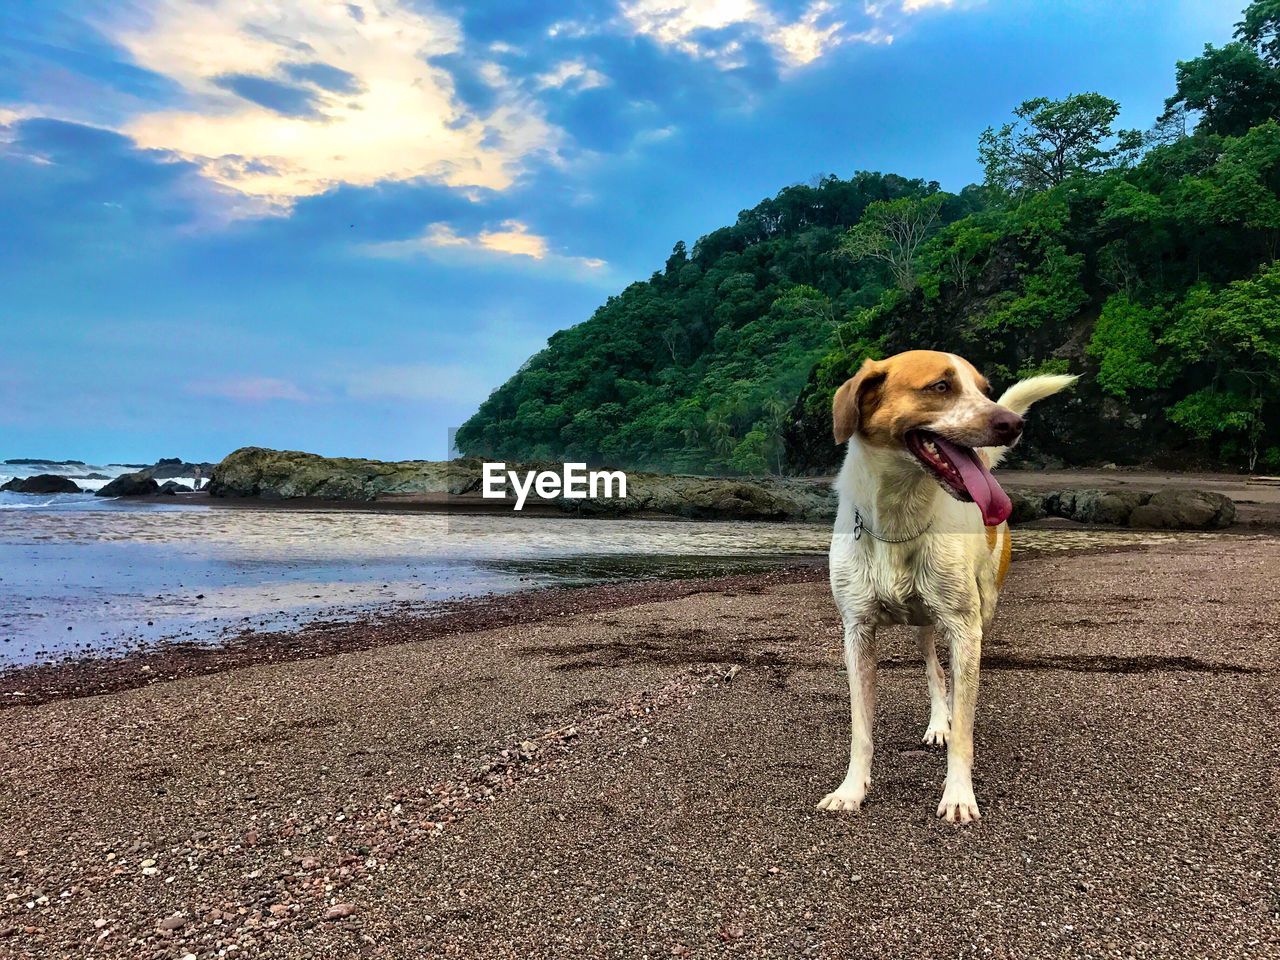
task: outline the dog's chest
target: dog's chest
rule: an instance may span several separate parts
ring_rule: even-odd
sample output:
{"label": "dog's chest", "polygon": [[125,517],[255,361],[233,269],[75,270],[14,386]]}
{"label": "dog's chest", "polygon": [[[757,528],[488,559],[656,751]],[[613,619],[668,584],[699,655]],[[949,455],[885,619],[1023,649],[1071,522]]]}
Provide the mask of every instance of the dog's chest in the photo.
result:
{"label": "dog's chest", "polygon": [[873,552],[852,551],[844,556],[832,556],[831,572],[833,591],[841,608],[860,617],[870,618],[881,624],[927,625],[936,621],[938,610],[952,605],[951,591],[956,577],[945,575],[946,567],[927,551],[897,548],[890,550],[881,548]]}

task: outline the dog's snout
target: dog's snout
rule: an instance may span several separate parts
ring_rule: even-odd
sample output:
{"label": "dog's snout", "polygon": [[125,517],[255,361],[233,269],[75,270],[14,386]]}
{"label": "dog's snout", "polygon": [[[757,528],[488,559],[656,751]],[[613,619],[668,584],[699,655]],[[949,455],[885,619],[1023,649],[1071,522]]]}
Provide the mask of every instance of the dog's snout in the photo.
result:
{"label": "dog's snout", "polygon": [[1011,443],[1019,437],[1023,429],[1024,421],[1020,415],[1008,410],[999,410],[993,414],[990,423],[991,428],[997,439],[1003,444]]}

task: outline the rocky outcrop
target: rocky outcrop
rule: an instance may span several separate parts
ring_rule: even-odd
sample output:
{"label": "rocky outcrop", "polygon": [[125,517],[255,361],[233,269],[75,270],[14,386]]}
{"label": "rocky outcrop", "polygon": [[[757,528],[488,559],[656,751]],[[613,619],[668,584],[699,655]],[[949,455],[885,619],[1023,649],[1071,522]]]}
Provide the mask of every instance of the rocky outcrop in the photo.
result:
{"label": "rocky outcrop", "polygon": [[[234,451],[215,468],[208,489],[214,497],[257,497],[265,499],[318,498],[369,502],[387,495],[422,494],[459,497],[476,504],[482,480],[480,460],[384,462],[349,458],[327,458],[305,453],[250,447]],[[530,501],[545,509],[549,507],[583,515],[610,516],[644,512],[702,519],[800,519],[825,520],[834,517],[835,503],[826,483],[769,478],[748,480],[628,473],[628,496],[624,499],[563,499]],[[509,470],[554,469],[553,464],[506,464]]]}
{"label": "rocky outcrop", "polygon": [[1133,510],[1128,520],[1129,526],[1168,529],[1219,529],[1227,527],[1235,522],[1237,512],[1235,503],[1228,498],[1215,492],[1192,489],[1167,489],[1154,494],[1148,501]]}
{"label": "rocky outcrop", "polygon": [[[482,460],[468,458],[445,462],[431,461],[386,462],[349,458],[328,458],[306,453],[249,447],[235,451],[214,468],[208,490],[214,497],[255,497],[272,500],[308,498],[367,502],[394,495],[435,495],[440,506],[503,508],[499,502],[480,500]],[[827,482],[795,478],[725,478],[628,472],[626,499],[530,499],[525,510],[558,510],[585,516],[662,515],[711,520],[784,520],[830,522],[835,516],[836,498]],[[1193,490],[1146,491],[1081,489],[1047,492],[1009,491],[1014,504],[1013,524],[1024,523],[1052,516],[1092,525],[1128,525],[1189,529],[1215,529],[1234,521],[1234,503],[1219,494]],[[560,464],[506,464],[507,470],[559,469]]]}
{"label": "rocky outcrop", "polygon": [[169,480],[159,486],[159,493],[163,495],[175,495],[178,493],[186,493],[193,492],[193,488],[184,484],[180,484],[173,480]]}
{"label": "rocky outcrop", "polygon": [[14,478],[0,487],[0,491],[34,494],[77,493],[82,492],[80,487],[71,480],[65,477],[51,474],[41,474],[23,478]]}
{"label": "rocky outcrop", "polygon": [[628,497],[618,500],[559,500],[554,502],[562,509],[586,515],[620,515],[636,513],[654,513],[694,519],[829,521],[835,517],[836,499],[828,484],[781,478],[738,479],[635,473],[628,473]]}
{"label": "rocky outcrop", "polygon": [[157,481],[140,473],[130,473],[121,475],[95,492],[98,497],[126,497],[150,495],[159,492],[159,485]]}
{"label": "rocky outcrop", "polygon": [[367,502],[388,494],[462,494],[479,487],[480,467],[476,460],[386,462],[353,458],[329,458],[301,452],[245,447],[233,452],[214,468],[208,489],[214,497],[256,497],[276,500],[308,497]]}
{"label": "rocky outcrop", "polygon": [[1148,491],[1080,489],[1054,492],[1045,495],[1043,503],[1045,513],[1087,524],[1126,525],[1134,509],[1149,500],[1153,494]]}
{"label": "rocky outcrop", "polygon": [[1158,492],[1121,489],[1075,489],[1037,493],[1023,491],[1010,493],[1014,504],[1013,524],[1027,522],[1049,516],[1062,518],[1089,525],[1112,525],[1142,528],[1208,530],[1228,527],[1236,521],[1237,509],[1233,501],[1219,493],[1191,488],[1170,488]]}
{"label": "rocky outcrop", "polygon": [[155,464],[138,471],[143,475],[160,481],[180,477],[192,477],[198,469],[204,476],[208,476],[214,467],[211,463],[188,462],[177,458],[162,458]]}

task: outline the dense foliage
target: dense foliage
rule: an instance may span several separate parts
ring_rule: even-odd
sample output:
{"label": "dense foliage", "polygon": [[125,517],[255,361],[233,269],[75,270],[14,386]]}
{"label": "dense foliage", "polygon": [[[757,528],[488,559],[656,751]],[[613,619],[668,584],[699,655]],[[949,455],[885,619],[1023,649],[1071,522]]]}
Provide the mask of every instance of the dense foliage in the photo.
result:
{"label": "dense foliage", "polygon": [[877,302],[891,281],[877,261],[858,262],[836,254],[849,228],[859,223],[869,206],[890,206],[904,198],[935,198],[939,222],[952,222],[973,207],[967,199],[939,194],[936,184],[876,174],[860,174],[849,180],[828,177],[813,185],[792,186],[740,215],[735,225],[704,236],[690,252],[678,243],[662,271],[610,298],[588,321],[560,332],[509,381],[493,393],[457,434],[457,447],[468,453],[525,459],[579,459],[661,469],[747,473],[777,472],[787,468],[783,439],[794,401],[819,359],[842,342],[849,319]]}
{"label": "dense foliage", "polygon": [[463,452],[513,457],[580,458],[635,466],[747,473],[830,468],[837,454],[829,432],[831,393],[864,358],[922,346],[959,352],[973,360],[998,386],[1037,370],[1072,371],[1086,375],[1072,401],[1047,404],[1036,432],[1041,451],[1073,462],[1167,460],[1280,467],[1280,97],[1280,0],[1265,0],[1247,8],[1235,42],[1178,65],[1168,110],[1140,145],[1133,131],[1112,131],[1117,105],[1098,94],[1025,102],[1009,125],[984,133],[980,145],[988,182],[951,196],[931,184],[876,173],[788,188],[696,243],[691,255],[679,243],[663,271],[610,299],[589,321],[554,335],[545,349],[491,396],[457,434]]}

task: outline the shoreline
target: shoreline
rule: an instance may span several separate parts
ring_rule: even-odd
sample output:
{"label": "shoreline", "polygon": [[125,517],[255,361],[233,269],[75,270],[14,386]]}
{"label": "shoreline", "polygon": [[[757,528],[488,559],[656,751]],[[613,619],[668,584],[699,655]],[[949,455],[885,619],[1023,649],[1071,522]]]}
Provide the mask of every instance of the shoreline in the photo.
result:
{"label": "shoreline", "polygon": [[[1229,497],[1238,507],[1235,527],[1263,531],[1280,529],[1280,479],[1245,474],[1194,472],[1181,473],[1140,468],[1095,469],[1090,468],[1066,468],[1049,470],[1004,469],[998,473],[1003,486],[1013,495],[1040,495],[1055,491],[1203,490]],[[206,490],[176,495],[153,494],[123,499],[127,502],[141,504],[196,505],[219,509],[364,512],[394,514],[511,515],[510,501],[483,499],[476,494],[420,493],[382,494],[371,500],[313,497],[211,496]],[[672,522],[693,519],[719,519],[744,522],[805,521],[805,516],[690,516],[668,511],[644,508],[617,512],[586,510],[574,511],[530,499],[519,516],[586,519],[635,519]],[[782,481],[798,489],[827,488],[835,477],[795,477],[720,477],[704,479],[726,484]],[[831,518],[823,516],[811,522],[829,523]]]}
{"label": "shoreline", "polygon": [[777,584],[811,582],[827,578],[826,557],[814,556],[811,561],[800,558],[772,570],[724,576],[643,580],[585,586],[554,586],[428,603],[401,601],[362,611],[362,618],[344,618],[340,607],[331,616],[303,623],[293,629],[246,631],[209,644],[175,642],[113,656],[83,657],[46,664],[23,665],[0,670],[0,712],[16,707],[109,694],[195,676],[226,672],[267,663],[281,663],[311,659],[470,632],[539,623],[562,616],[600,612],[677,599],[701,593],[728,590],[756,591]]}

